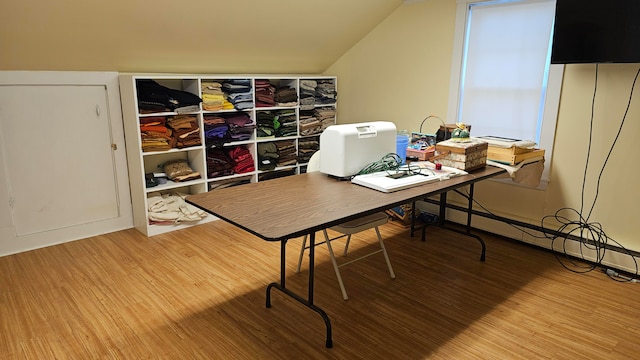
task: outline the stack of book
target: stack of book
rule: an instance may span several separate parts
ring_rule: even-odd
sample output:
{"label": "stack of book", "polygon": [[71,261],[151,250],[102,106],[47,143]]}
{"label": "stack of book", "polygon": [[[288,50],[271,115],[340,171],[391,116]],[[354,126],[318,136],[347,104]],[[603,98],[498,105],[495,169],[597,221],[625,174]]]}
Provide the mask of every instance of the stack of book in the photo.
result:
{"label": "stack of book", "polygon": [[535,147],[535,142],[531,141],[511,139],[499,137],[485,136],[479,138],[487,142],[488,143],[487,156],[487,160],[493,161],[509,165],[516,165],[526,160],[540,160],[544,158],[545,150],[541,149]]}

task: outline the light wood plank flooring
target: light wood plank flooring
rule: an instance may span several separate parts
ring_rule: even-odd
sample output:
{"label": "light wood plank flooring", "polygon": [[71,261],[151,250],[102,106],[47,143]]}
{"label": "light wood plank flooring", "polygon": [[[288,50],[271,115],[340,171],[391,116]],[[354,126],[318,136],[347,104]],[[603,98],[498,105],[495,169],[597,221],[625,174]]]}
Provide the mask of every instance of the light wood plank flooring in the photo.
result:
{"label": "light wood plank flooring", "polygon": [[[485,234],[488,250],[486,263],[479,262],[479,246],[476,241],[442,229],[430,229],[426,243],[409,236],[409,231],[392,223],[381,228],[397,278],[390,279],[381,253],[341,268],[350,300],[343,301],[324,246],[317,248],[316,303],[326,311],[333,322],[334,348],[326,350],[322,318],[275,290],[272,296],[273,308],[265,309],[265,286],[279,277],[279,244],[265,242],[219,220],[189,229],[149,238],[132,229],[0,258],[0,359],[485,359],[640,359],[640,284],[616,283],[599,271],[579,275],[563,269],[549,252]],[[306,259],[302,274],[294,274],[300,239],[289,241],[287,286],[306,295],[307,268]],[[376,234],[370,231],[351,241],[353,257],[372,246]]]}

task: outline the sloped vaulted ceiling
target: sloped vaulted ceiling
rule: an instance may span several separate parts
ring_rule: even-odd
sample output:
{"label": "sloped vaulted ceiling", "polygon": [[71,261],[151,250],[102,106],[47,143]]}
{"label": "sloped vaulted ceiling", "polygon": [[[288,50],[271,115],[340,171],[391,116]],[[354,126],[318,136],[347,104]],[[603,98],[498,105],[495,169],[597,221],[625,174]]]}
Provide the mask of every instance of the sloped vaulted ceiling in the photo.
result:
{"label": "sloped vaulted ceiling", "polygon": [[400,0],[181,0],[115,0],[109,1],[87,0],[22,0],[6,3],[0,15],[0,70],[80,70],[136,72],[250,73],[318,73],[323,71],[404,2]]}

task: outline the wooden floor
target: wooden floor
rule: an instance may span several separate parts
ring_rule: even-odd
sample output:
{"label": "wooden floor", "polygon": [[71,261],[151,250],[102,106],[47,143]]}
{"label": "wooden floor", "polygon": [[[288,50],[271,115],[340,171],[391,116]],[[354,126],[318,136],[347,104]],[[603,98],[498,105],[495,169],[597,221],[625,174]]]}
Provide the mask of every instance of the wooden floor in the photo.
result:
{"label": "wooden floor", "polygon": [[[325,247],[317,248],[316,303],[326,311],[333,322],[334,348],[326,349],[322,318],[275,290],[272,309],[265,308],[265,287],[279,276],[279,244],[264,242],[221,221],[150,238],[128,230],[0,258],[0,359],[457,359],[640,359],[640,284],[614,282],[599,271],[579,275],[565,270],[549,252],[484,234],[488,247],[486,263],[479,262],[479,246],[476,241],[442,229],[431,229],[426,242],[409,237],[409,231],[393,224],[384,225],[383,232],[397,278],[390,279],[381,253],[341,269],[350,300],[343,302]],[[287,286],[306,295],[307,266],[301,274],[294,273],[300,239],[290,240]],[[351,241],[354,255],[367,250],[375,232]]]}

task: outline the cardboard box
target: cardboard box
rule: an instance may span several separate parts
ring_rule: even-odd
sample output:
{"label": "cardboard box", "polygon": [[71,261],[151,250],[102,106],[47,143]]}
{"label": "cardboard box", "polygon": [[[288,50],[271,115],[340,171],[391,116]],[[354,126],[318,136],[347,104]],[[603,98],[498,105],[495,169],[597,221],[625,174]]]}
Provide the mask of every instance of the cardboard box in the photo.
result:
{"label": "cardboard box", "polygon": [[461,142],[449,140],[443,141],[436,144],[436,156],[435,163],[439,163],[445,166],[453,167],[462,170],[469,171],[485,167],[486,166],[488,143],[474,138],[465,142]]}

